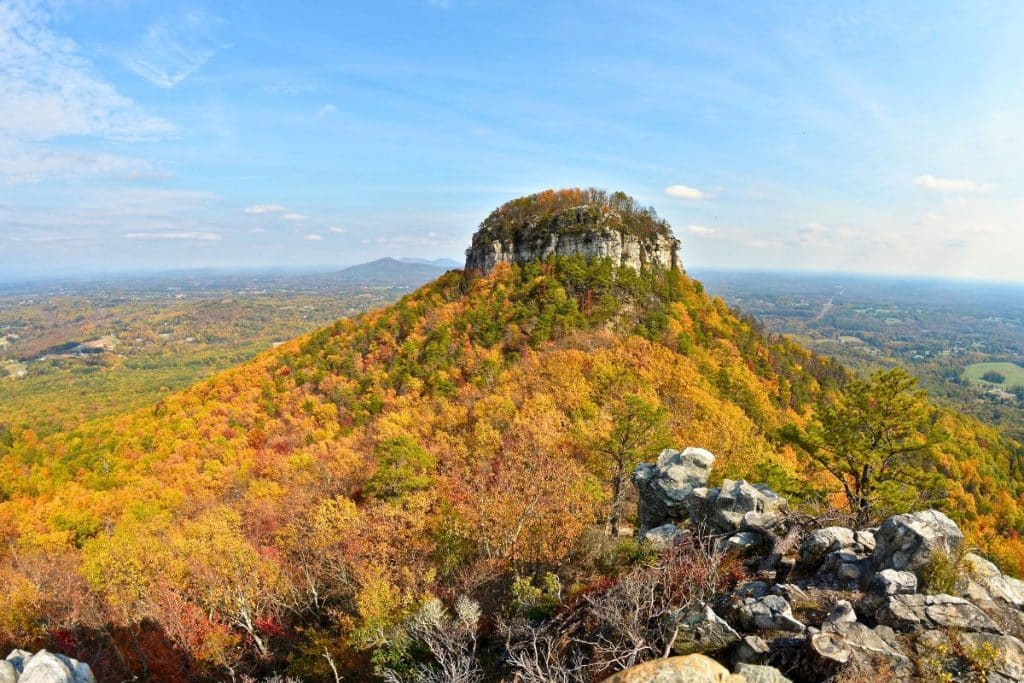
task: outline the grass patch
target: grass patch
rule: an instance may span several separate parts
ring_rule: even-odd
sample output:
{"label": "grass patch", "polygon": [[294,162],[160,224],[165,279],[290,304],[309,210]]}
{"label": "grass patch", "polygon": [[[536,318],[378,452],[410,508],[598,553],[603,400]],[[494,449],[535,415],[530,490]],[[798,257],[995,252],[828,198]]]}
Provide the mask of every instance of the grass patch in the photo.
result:
{"label": "grass patch", "polygon": [[[973,384],[984,386],[998,386],[1006,389],[1016,386],[1024,386],[1024,368],[1014,363],[1006,362],[987,362],[983,363],[977,363],[967,366],[963,371],[963,377]],[[982,377],[988,373],[997,373],[1005,378],[1002,383],[989,382]]]}

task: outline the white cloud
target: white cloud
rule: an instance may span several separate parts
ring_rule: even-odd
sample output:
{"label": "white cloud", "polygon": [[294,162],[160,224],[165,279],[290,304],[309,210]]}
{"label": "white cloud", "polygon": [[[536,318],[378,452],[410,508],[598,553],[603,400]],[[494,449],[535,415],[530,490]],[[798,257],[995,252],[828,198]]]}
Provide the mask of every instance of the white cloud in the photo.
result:
{"label": "white cloud", "polygon": [[307,241],[320,241],[323,239],[321,235],[315,234],[307,234],[303,239]]}
{"label": "white cloud", "polygon": [[996,184],[978,183],[972,180],[966,179],[959,179],[939,178],[932,175],[922,175],[914,178],[914,184],[919,187],[933,191],[958,193],[973,192],[987,192],[996,189]]}
{"label": "white cloud", "polygon": [[287,212],[289,213],[285,213],[280,217],[284,220],[289,221],[302,221],[306,219],[306,216],[298,213],[292,212]]}
{"label": "white cloud", "polygon": [[248,214],[259,214],[282,213],[287,211],[286,207],[274,204],[255,204],[244,209],[244,212]]}
{"label": "white cloud", "polygon": [[188,231],[186,232],[144,232],[128,233],[123,236],[127,239],[140,240],[179,240],[202,241],[220,241],[222,236],[216,233],[201,231]]}
{"label": "white cloud", "polygon": [[12,182],[28,182],[76,175],[131,174],[156,173],[145,162],[115,155],[59,150],[46,142],[67,136],[90,136],[123,141],[158,138],[174,131],[173,124],[151,114],[103,80],[90,60],[83,56],[77,43],[52,31],[50,4],[38,0],[0,1],[0,163],[0,176]]}
{"label": "white cloud", "polygon": [[153,138],[173,131],[171,124],[146,112],[130,99],[120,94],[97,74],[93,64],[81,54],[75,42],[54,33],[49,27],[51,15],[41,2],[0,2],[0,112],[0,137],[6,135],[21,140],[45,140],[68,135],[93,135],[123,139]]}
{"label": "white cloud", "polygon": [[664,188],[664,194],[673,199],[696,200],[706,199],[710,196],[701,190],[682,184],[677,184]]}
{"label": "white cloud", "polygon": [[123,62],[127,68],[159,87],[169,89],[179,84],[209,61],[223,45],[214,38],[210,18],[202,11],[192,11],[174,19],[151,24],[146,30],[141,42],[132,53],[124,57]]}
{"label": "white cloud", "polygon": [[701,225],[692,224],[687,227],[687,230],[691,233],[704,236],[713,234],[715,231],[714,229]]}
{"label": "white cloud", "polygon": [[328,228],[329,232],[337,234],[342,234],[347,232],[347,228],[337,226],[333,226]]}
{"label": "white cloud", "polygon": [[0,153],[0,177],[9,183],[25,183],[74,176],[110,176],[127,180],[155,180],[166,179],[169,174],[141,160],[117,155],[79,151],[62,151],[47,145],[29,143],[25,144],[10,141],[0,146],[4,151]]}
{"label": "white cloud", "polygon": [[338,108],[333,103],[329,103],[318,109],[314,116],[318,119],[321,119],[336,113],[338,112]]}
{"label": "white cloud", "polygon": [[250,233],[255,234],[260,234],[265,233],[265,229],[261,228],[254,228],[250,230]]}

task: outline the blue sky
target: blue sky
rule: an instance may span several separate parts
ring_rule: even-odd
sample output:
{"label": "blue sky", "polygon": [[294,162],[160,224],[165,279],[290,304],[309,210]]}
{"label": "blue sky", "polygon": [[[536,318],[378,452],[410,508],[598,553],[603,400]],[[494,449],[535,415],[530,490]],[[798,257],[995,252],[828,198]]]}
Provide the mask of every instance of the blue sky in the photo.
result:
{"label": "blue sky", "polygon": [[386,255],[460,258],[474,228],[493,207],[510,198],[550,187],[591,186],[628,191],[669,219],[681,241],[683,264],[696,268],[818,269],[1024,280],[1024,134],[1024,3],[908,3],[514,2],[398,0],[269,3],[135,2],[131,0],[0,0],[0,272],[7,275],[201,267],[345,265]]}

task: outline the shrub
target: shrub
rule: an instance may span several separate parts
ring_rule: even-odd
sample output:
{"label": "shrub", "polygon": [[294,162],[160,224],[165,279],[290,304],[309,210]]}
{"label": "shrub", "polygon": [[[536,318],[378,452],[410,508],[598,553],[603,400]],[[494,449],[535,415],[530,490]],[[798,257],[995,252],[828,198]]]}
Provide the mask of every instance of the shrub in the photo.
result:
{"label": "shrub", "polygon": [[1002,374],[996,371],[987,371],[981,376],[984,381],[996,384],[1003,384],[1007,378]]}
{"label": "shrub", "polygon": [[921,571],[922,587],[924,592],[932,594],[955,594],[966,582],[970,575],[970,568],[966,561],[966,549],[962,546],[951,555],[939,549],[932,555],[928,563]]}

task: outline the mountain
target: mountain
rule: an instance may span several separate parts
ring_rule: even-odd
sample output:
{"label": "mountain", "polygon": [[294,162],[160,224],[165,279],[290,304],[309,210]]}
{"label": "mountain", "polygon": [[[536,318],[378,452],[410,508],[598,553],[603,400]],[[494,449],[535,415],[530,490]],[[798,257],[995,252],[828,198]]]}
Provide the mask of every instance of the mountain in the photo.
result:
{"label": "mountain", "polygon": [[418,263],[438,266],[448,270],[457,268],[461,268],[463,264],[461,262],[448,258],[428,259],[424,259],[412,257],[401,257],[397,260],[404,262],[411,263]]}
{"label": "mountain", "polygon": [[336,279],[343,282],[370,285],[416,287],[426,283],[441,275],[451,268],[446,262],[431,262],[408,260],[400,260],[389,257],[385,257],[373,261],[348,267],[331,275],[332,279]]}
{"label": "mountain", "polygon": [[[517,670],[509,623],[519,638],[555,618],[655,564],[650,545],[628,537],[636,516],[628,477],[633,465],[669,446],[701,446],[716,454],[710,485],[741,479],[764,483],[802,514],[838,519],[845,505],[840,482],[785,434],[814,437],[816,421],[879,405],[842,367],[764,330],[707,293],[681,270],[668,224],[621,195],[569,189],[522,198],[502,207],[501,262],[467,256],[469,268],[447,272],[391,306],[337,323],[290,342],[148,408],[42,439],[27,431],[0,435],[0,576],[9,589],[0,599],[0,645],[46,646],[88,661],[101,679],[206,680],[284,670],[305,680],[332,680],[334,667],[352,681],[390,672],[391,680],[427,680],[435,659],[483,665],[492,679],[511,680]],[[892,398],[936,437],[914,442],[921,476],[888,482],[877,492],[878,516],[938,502],[979,548],[1007,568],[1019,572],[1024,554],[1019,447],[974,420],[925,404],[902,391]],[[547,255],[536,250],[554,235],[575,234]],[[412,267],[387,258],[367,265],[382,270]],[[592,216],[619,215],[590,232]],[[742,566],[722,565],[722,576],[742,576]],[[473,241],[488,255],[494,233]],[[533,239],[543,225],[558,227],[542,241]],[[590,677],[623,667],[606,661]]]}

